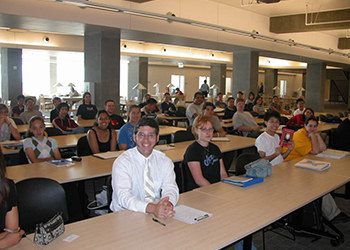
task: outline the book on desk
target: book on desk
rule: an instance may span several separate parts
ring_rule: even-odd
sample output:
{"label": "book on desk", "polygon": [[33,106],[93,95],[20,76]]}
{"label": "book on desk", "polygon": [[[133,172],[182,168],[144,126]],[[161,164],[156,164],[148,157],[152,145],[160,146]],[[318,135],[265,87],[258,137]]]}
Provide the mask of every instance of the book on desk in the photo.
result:
{"label": "book on desk", "polygon": [[222,181],[222,182],[233,185],[241,187],[247,187],[264,181],[264,179],[263,177],[259,177],[241,176],[232,176],[223,180]]}
{"label": "book on desk", "polygon": [[308,159],[304,159],[295,164],[296,167],[310,169],[310,170],[323,171],[329,168],[331,164],[330,162],[326,162],[313,160]]}
{"label": "book on desk", "polygon": [[327,150],[324,151],[316,155],[318,157],[323,157],[327,158],[340,159],[350,154],[348,152],[332,150],[332,151],[327,149]]}

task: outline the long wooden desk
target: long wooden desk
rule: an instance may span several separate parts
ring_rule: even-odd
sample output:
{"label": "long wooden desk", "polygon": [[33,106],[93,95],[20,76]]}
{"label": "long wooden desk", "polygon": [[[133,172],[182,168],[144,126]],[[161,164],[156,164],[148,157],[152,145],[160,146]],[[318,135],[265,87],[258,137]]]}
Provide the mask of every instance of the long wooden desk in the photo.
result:
{"label": "long wooden desk", "polygon": [[[55,139],[57,143],[59,148],[65,148],[74,147],[76,146],[78,141],[81,137],[87,135],[85,134],[74,134],[70,135],[66,135],[56,136],[49,137]],[[9,154],[16,154],[20,151],[17,149],[8,149],[3,147],[2,144],[5,143],[12,143],[12,142],[16,143],[16,141],[4,141],[6,142],[1,142],[1,148],[2,152],[4,155]]]}
{"label": "long wooden desk", "polygon": [[[117,249],[142,249],[149,245],[156,249],[164,248],[177,249],[219,249],[237,241],[259,230],[308,203],[346,183],[350,178],[334,174],[329,170],[321,172],[297,168],[294,165],[300,159],[274,166],[272,175],[266,178],[264,182],[245,188],[219,183],[197,189],[193,191],[181,194],[178,204],[184,204],[214,214],[211,218],[193,225],[186,224],[175,219],[160,220],[166,224],[166,228],[153,222],[150,215],[128,211],[122,211],[67,225],[65,233],[60,237],[47,246],[39,246],[43,249],[106,249],[110,248]],[[80,237],[70,243],[64,242],[63,239],[73,234]],[[342,159],[337,163],[346,164],[347,159]]]}
{"label": "long wooden desk", "polygon": [[[12,179],[16,182],[24,179],[36,177],[42,177],[54,179],[60,183],[64,183],[85,180],[110,175],[112,170],[112,165],[115,159],[102,160],[93,156],[82,157],[82,162],[76,162],[75,165],[68,167],[56,167],[44,162],[7,167],[7,172],[8,178]],[[226,152],[254,146],[255,140],[256,139],[237,136],[229,135],[230,142],[213,142],[224,152]],[[186,142],[175,143],[175,149],[169,150],[164,152],[174,163],[183,161],[183,156],[187,148],[193,141],[188,141]]]}
{"label": "long wooden desk", "polygon": [[[92,127],[96,119],[92,119],[88,120],[83,120],[77,121],[77,123],[79,126],[86,127]],[[29,128],[29,125],[27,124],[23,124],[25,125],[17,125],[18,130],[20,134],[23,134],[27,132]],[[45,126],[48,127],[53,127],[52,123],[45,123]]]}

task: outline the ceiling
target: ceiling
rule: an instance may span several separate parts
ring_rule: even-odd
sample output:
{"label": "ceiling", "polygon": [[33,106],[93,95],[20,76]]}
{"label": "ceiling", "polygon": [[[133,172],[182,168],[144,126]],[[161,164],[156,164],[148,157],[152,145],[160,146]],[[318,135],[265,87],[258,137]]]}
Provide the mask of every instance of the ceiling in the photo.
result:
{"label": "ceiling", "polygon": [[[306,3],[309,7],[309,12],[326,11],[336,10],[343,9],[350,9],[350,0],[282,0],[278,3],[267,4],[265,3],[256,3],[256,0],[209,0],[211,1],[228,5],[249,11],[260,14],[270,17],[291,15],[298,14],[306,14]],[[334,29],[326,31],[318,31],[338,38],[350,36],[350,24],[348,28],[338,29]],[[241,6],[243,2],[244,6]]]}

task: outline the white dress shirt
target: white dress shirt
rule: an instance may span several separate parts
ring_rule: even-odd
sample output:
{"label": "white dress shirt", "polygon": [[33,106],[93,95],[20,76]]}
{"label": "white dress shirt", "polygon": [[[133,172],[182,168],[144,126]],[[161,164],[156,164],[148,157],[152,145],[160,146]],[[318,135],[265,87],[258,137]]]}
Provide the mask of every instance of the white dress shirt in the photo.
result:
{"label": "white dress shirt", "polygon": [[[117,211],[125,209],[128,209],[132,211],[145,213],[148,203],[145,199],[144,180],[144,171],[146,159],[138,150],[136,147],[126,151],[115,160],[112,171],[112,185],[113,189],[112,200],[110,207],[112,211]],[[169,197],[169,201],[175,206],[179,198],[179,190],[176,183],[173,162],[163,153],[154,149],[149,157],[149,165],[154,184],[156,199],[158,201],[167,196]]]}
{"label": "white dress shirt", "polygon": [[298,108],[299,109],[296,109],[293,115],[295,116],[299,114],[303,114],[305,110],[305,107],[302,111]]}

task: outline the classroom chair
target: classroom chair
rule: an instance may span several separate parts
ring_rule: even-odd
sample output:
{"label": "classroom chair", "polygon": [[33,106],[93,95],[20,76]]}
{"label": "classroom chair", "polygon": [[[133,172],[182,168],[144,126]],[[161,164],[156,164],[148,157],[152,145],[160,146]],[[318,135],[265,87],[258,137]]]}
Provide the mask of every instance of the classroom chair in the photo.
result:
{"label": "classroom chair", "polygon": [[24,164],[28,164],[29,163],[25,153],[24,150],[24,148],[21,148],[19,151],[19,163],[20,165]]}
{"label": "classroom chair", "polygon": [[50,127],[46,127],[45,130],[49,137],[52,136],[57,136],[64,135],[61,130],[57,129],[59,128]]}
{"label": "classroom chair", "polygon": [[178,142],[193,140],[195,140],[195,137],[191,132],[187,131],[177,131],[176,133],[175,131],[174,137],[174,141],[175,143]]}
{"label": "classroom chair", "polygon": [[289,120],[287,117],[283,116],[281,116],[280,123],[280,125],[286,125],[286,124]]}
{"label": "classroom chair", "polygon": [[13,117],[12,118],[16,125],[24,125],[23,121],[19,118]]}
{"label": "classroom chair", "polygon": [[69,220],[66,199],[66,195],[62,186],[54,180],[45,178],[31,178],[20,181],[16,183],[20,228],[24,230],[27,233],[34,233],[37,224],[49,221],[53,216],[59,212],[61,212],[65,223]]}
{"label": "classroom chair", "polygon": [[93,154],[90,147],[88,143],[87,136],[84,136],[80,138],[77,143],[77,155],[80,156],[84,156],[91,155]]}
{"label": "classroom chair", "polygon": [[244,153],[240,155],[239,155],[236,161],[235,168],[235,173],[237,176],[240,175],[244,175],[246,172],[245,168],[243,167],[247,164],[256,160],[260,158],[260,157],[257,153],[253,154],[249,153]]}

